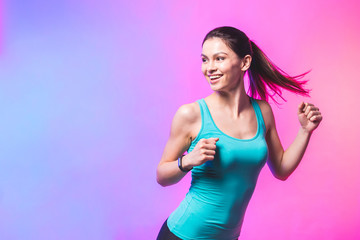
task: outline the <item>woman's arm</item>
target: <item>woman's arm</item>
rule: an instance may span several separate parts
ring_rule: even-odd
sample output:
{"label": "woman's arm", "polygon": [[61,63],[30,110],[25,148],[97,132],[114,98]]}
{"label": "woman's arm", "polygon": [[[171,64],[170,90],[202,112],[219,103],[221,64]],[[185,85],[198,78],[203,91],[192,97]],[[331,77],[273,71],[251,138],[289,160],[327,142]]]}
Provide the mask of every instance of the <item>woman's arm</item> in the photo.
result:
{"label": "woman's arm", "polygon": [[267,132],[266,139],[269,151],[269,155],[268,164],[274,176],[281,180],[285,180],[289,177],[299,164],[304,154],[310,139],[312,133],[318,126],[322,119],[322,116],[317,107],[309,103],[301,103],[298,108],[298,116],[300,124],[301,125],[297,135],[291,145],[284,151],[279,138],[275,124],[275,120],[270,105],[266,103],[264,107],[264,113],[267,124]]}
{"label": "woman's arm", "polygon": [[[174,116],[171,128],[170,136],[166,145],[161,159],[157,169],[157,181],[161,186],[166,186],[174,184],[180,181],[186,174],[179,169],[177,160],[188,148],[200,130],[201,126],[201,116],[200,109],[197,103],[182,105]],[[215,154],[217,138],[211,138],[207,139],[201,139],[190,153],[183,157],[182,162],[182,166],[185,170],[202,164],[207,161],[213,160]]]}
{"label": "woman's arm", "polygon": [[[192,130],[196,127],[196,123],[199,122],[198,119],[200,115],[200,110],[195,109],[198,107],[194,104],[187,104],[180,107],[176,113],[173,119],[171,127],[170,136],[168,140],[164,149],[163,154],[157,168],[157,181],[160,185],[165,186],[171,185],[176,183],[182,179],[186,174],[179,169],[177,160],[189,147],[191,143],[192,139]],[[190,169],[184,163],[182,168]],[[201,118],[200,123],[201,125]]]}

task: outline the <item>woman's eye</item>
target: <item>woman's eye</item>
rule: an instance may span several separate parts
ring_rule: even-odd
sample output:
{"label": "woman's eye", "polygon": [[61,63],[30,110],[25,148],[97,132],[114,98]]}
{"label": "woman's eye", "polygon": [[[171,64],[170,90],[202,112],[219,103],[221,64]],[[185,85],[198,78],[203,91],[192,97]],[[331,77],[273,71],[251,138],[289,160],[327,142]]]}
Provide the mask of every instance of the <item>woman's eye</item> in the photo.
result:
{"label": "woman's eye", "polygon": [[207,62],[207,59],[203,58],[202,57],[202,61],[203,63]]}
{"label": "woman's eye", "polygon": [[226,58],[222,57],[217,57],[216,60],[218,61],[222,61]]}

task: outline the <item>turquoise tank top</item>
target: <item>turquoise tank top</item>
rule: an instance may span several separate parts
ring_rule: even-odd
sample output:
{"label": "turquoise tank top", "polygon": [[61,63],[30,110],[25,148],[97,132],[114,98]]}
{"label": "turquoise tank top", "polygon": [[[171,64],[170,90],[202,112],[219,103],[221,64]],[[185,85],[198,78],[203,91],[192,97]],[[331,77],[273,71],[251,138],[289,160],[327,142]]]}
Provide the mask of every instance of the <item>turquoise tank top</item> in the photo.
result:
{"label": "turquoise tank top", "polygon": [[191,152],[200,139],[205,138],[218,137],[216,152],[214,160],[193,168],[191,186],[185,198],[174,212],[172,212],[167,221],[170,231],[180,238],[186,240],[194,239],[231,240],[236,239],[239,237],[244,215],[249,201],[252,195],[260,172],[266,161],[268,154],[268,150],[265,135],[266,131],[264,122],[259,105],[254,98],[250,98],[251,103],[255,111],[257,120],[257,133],[252,139],[238,139],[230,136],[222,132],[215,124],[204,99],[197,101],[200,106],[202,123],[201,130],[189,147],[188,152]]}

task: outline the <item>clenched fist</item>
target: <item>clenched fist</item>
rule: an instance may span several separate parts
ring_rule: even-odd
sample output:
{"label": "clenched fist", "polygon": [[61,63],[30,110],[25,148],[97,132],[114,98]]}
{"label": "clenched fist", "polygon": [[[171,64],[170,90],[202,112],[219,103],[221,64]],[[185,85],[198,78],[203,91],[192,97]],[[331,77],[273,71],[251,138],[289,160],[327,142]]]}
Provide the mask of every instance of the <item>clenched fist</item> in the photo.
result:
{"label": "clenched fist", "polygon": [[183,157],[183,166],[187,169],[191,169],[192,167],[201,165],[208,161],[210,161],[214,159],[214,157],[216,149],[216,142],[220,139],[218,138],[210,138],[208,139],[203,139],[199,140],[199,141],[191,152]]}
{"label": "clenched fist", "polygon": [[310,133],[316,129],[320,123],[322,119],[322,116],[319,110],[319,108],[310,103],[306,103],[302,102],[298,107],[298,118],[302,128],[306,131]]}

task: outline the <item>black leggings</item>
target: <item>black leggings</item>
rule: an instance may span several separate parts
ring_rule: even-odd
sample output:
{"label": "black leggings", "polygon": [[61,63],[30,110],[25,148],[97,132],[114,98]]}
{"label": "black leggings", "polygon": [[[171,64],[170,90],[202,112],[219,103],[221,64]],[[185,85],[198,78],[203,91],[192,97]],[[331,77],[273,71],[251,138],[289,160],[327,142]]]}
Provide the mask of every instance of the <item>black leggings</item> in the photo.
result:
{"label": "black leggings", "polygon": [[157,240],[182,240],[182,239],[173,234],[169,229],[167,225],[167,219],[162,226],[158,235]]}
{"label": "black leggings", "polygon": [[161,228],[157,238],[156,240],[182,240],[182,239],[173,234],[169,229],[167,225],[167,219],[162,226],[162,228]]}

